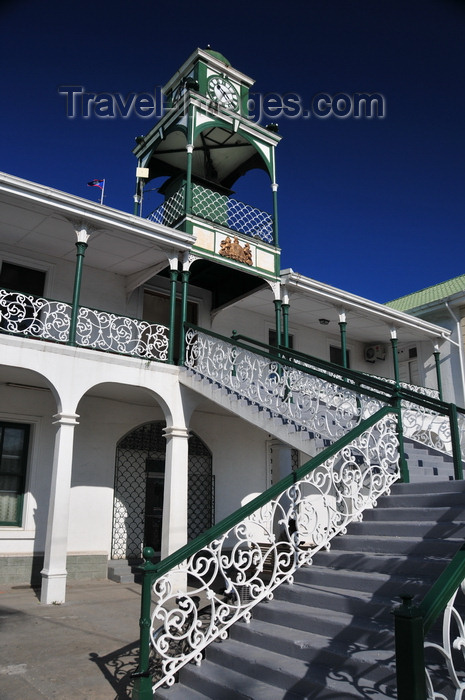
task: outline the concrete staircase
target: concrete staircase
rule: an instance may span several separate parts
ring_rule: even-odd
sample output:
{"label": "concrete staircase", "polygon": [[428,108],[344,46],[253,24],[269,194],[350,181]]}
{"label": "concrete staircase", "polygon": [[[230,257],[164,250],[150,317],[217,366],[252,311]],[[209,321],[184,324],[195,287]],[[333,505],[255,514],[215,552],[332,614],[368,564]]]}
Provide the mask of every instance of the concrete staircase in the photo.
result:
{"label": "concrete staircase", "polygon": [[462,543],[465,533],[465,482],[441,481],[436,478],[434,483],[395,484],[390,496],[380,498],[377,508],[366,512],[363,522],[351,524],[346,535],[334,539],[330,551],[316,554],[313,565],[297,572],[293,585],[285,584],[276,590],[274,600],[255,607],[251,624],[241,623],[232,628],[228,640],[210,645],[200,667],[189,665],[182,669],[179,682],[170,689],[157,690],[155,698],[170,700],[278,700],[373,698],[396,698],[396,687],[392,607],[399,602],[399,593],[411,593],[419,601]]}

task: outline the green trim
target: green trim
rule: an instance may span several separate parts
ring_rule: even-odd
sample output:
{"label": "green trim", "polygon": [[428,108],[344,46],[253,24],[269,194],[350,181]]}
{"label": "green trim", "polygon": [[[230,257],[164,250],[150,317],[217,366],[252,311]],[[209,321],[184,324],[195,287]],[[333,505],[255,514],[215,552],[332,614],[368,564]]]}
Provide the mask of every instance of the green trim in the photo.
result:
{"label": "green trim", "polygon": [[174,364],[174,355],[175,333],[176,302],[176,297],[178,274],[178,269],[170,269],[170,315],[169,338],[168,361],[169,364]]}
{"label": "green trim", "polygon": [[437,382],[439,397],[441,401],[443,400],[442,379],[441,375],[440,358],[440,352],[436,350],[433,354],[435,359],[435,366],[436,372]]}
{"label": "green trim", "polygon": [[343,321],[339,322],[341,342],[342,364],[344,369],[347,369],[348,366],[347,357],[346,330],[347,326],[347,322]]}
{"label": "green trim", "polygon": [[183,367],[185,360],[185,334],[183,330],[187,317],[188,286],[190,273],[188,270],[183,270],[181,276],[182,280],[181,301],[181,320],[180,325],[181,329],[180,336],[179,359],[179,365]]}
{"label": "green trim", "polygon": [[465,579],[465,544],[463,544],[445,569],[430,589],[419,606],[423,619],[424,634],[427,633],[439,615],[445,608],[454,593]]}
{"label": "green trim", "polygon": [[397,338],[391,338],[391,342],[393,357],[394,378],[396,387],[400,387],[400,376],[399,369],[398,352],[397,350],[398,346],[398,342]]}
{"label": "green trim", "polygon": [[75,245],[77,249],[76,258],[75,276],[73,293],[72,310],[71,314],[68,344],[72,346],[76,346],[76,336],[77,320],[79,309],[79,302],[82,277],[82,273],[83,261],[88,243],[78,241]]}
{"label": "green trim", "polygon": [[282,339],[281,317],[281,313],[282,301],[278,299],[274,299],[275,311],[275,316],[276,338],[277,346],[281,345]]}

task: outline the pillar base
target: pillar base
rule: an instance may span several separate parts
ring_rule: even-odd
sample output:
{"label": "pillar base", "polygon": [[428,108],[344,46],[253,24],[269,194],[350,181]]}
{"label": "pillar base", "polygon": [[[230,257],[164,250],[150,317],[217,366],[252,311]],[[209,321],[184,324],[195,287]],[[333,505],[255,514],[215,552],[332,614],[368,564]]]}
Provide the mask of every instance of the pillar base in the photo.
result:
{"label": "pillar base", "polygon": [[67,571],[56,573],[50,573],[45,570],[41,571],[42,580],[40,602],[43,604],[61,604],[65,602],[66,592]]}

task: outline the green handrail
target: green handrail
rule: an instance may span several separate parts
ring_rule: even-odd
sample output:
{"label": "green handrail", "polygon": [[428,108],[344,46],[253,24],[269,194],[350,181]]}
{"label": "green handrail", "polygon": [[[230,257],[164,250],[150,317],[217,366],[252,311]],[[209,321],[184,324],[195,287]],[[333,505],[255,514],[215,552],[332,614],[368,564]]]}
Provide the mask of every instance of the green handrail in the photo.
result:
{"label": "green handrail", "polygon": [[[449,418],[455,479],[463,480],[462,452],[458,424],[458,414],[465,416],[465,409],[438,399],[420,394],[411,389],[393,384],[386,380],[343,367],[297,351],[288,349],[281,345],[277,348],[234,331],[231,338],[226,338],[218,334],[190,324],[185,324],[185,328],[203,333],[251,352],[257,352],[256,347],[260,348],[260,355],[280,363],[285,366],[293,368],[339,385],[348,389],[354,390],[354,384],[359,393],[387,401],[396,402],[399,407],[404,400]],[[404,479],[408,482],[408,470],[405,458],[402,453],[401,458],[401,469]],[[307,367],[300,362],[312,363],[313,367]],[[313,368],[318,367],[322,372]],[[331,374],[330,378],[326,375]]]}
{"label": "green handrail", "polygon": [[447,605],[465,578],[465,544],[463,544],[427,593],[419,605],[412,605],[411,596],[402,596],[404,603],[394,609],[395,621],[396,666],[397,680],[398,700],[427,700],[427,694],[425,676],[425,663],[424,648],[425,636],[439,616],[445,609]]}
{"label": "green handrail", "polygon": [[398,409],[391,406],[385,406],[363,421],[344,436],[326,448],[318,455],[272,486],[264,492],[182,547],[156,564],[149,562],[155,552],[150,548],[144,548],[145,564],[138,569],[143,574],[140,625],[141,634],[139,664],[138,669],[133,675],[135,682],[133,698],[139,700],[152,700],[152,683],[150,678],[149,657],[149,635],[151,600],[151,589],[156,580],[215,540],[221,537],[229,530],[285,491],[298,481],[329,459],[389,414],[395,414],[399,423]]}

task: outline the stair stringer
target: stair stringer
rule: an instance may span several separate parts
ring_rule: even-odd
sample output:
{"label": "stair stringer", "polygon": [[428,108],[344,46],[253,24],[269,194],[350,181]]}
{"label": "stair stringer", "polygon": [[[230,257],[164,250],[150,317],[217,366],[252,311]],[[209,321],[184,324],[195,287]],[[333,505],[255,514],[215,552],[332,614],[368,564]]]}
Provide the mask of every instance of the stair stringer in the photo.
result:
{"label": "stair stringer", "polygon": [[303,426],[297,425],[287,418],[283,417],[276,413],[252,403],[251,401],[202,375],[191,370],[181,369],[179,376],[180,383],[251,424],[261,429],[289,446],[299,450],[310,458],[318,453],[323,445],[322,440],[318,440],[315,435]]}

